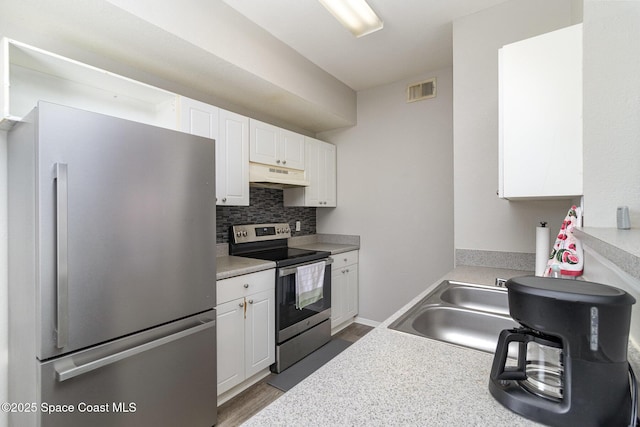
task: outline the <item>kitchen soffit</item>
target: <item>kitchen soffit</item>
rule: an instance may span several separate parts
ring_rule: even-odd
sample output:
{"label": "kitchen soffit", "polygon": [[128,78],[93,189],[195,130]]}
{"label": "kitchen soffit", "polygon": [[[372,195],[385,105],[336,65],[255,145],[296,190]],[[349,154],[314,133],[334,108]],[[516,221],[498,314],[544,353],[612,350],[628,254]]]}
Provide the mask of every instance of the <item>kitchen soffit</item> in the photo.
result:
{"label": "kitchen soffit", "polygon": [[[451,65],[451,20],[501,2],[503,0],[449,0],[389,2],[370,0],[371,5],[385,22],[385,29],[358,40],[346,30],[315,0],[285,1],[235,0],[228,5],[222,0],[217,0],[207,7],[239,11],[233,19],[241,24],[242,32],[273,39],[271,46],[281,43],[280,53],[288,48],[282,64],[288,71],[299,69],[296,88],[287,87],[287,82],[274,80],[275,72],[267,76],[257,60],[248,67],[222,58],[207,47],[152,22],[157,10],[172,8],[173,23],[190,23],[184,19],[196,13],[184,4],[160,0],[141,17],[118,6],[119,1],[94,0],[90,2],[63,0],[56,2],[41,2],[37,0],[25,0],[4,4],[0,25],[5,36],[171,91],[278,124],[316,132],[355,124],[355,90],[364,89]],[[224,43],[233,46],[235,51],[244,51],[236,39],[225,39]],[[253,53],[268,60],[274,52],[267,50]],[[199,28],[192,28],[192,34],[202,33]],[[305,90],[308,86],[315,86],[314,91]]]}

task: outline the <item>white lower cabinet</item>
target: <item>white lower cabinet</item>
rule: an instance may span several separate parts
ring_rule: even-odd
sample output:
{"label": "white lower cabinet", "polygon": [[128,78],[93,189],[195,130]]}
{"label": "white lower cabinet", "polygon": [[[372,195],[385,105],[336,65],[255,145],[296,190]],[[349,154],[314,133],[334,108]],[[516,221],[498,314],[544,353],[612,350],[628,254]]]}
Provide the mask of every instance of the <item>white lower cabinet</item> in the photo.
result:
{"label": "white lower cabinet", "polygon": [[219,396],[268,367],[275,362],[275,312],[274,269],[259,272],[217,281],[217,392]]}
{"label": "white lower cabinet", "polygon": [[351,323],[358,314],[358,250],[333,255],[334,262],[332,266],[331,324],[332,330],[344,324]]}

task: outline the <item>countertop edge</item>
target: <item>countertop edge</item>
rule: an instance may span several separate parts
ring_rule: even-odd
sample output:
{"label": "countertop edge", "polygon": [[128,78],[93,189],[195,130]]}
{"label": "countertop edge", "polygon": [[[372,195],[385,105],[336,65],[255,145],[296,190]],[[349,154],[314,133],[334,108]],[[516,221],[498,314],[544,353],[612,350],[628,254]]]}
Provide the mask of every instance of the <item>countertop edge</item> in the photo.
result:
{"label": "countertop edge", "polygon": [[307,244],[303,245],[292,245],[291,247],[302,249],[323,251],[327,251],[331,253],[331,255],[335,255],[361,249],[358,245],[345,244],[329,243],[318,242],[316,243]]}
{"label": "countertop edge", "polygon": [[216,265],[217,271],[216,276],[216,280],[220,280],[270,269],[275,268],[276,266],[275,262],[234,256],[221,256],[216,258]]}
{"label": "countertop edge", "polygon": [[591,247],[601,255],[617,265],[620,269],[634,277],[640,279],[640,229],[620,230],[611,228],[581,227],[574,231],[577,237],[585,244]]}

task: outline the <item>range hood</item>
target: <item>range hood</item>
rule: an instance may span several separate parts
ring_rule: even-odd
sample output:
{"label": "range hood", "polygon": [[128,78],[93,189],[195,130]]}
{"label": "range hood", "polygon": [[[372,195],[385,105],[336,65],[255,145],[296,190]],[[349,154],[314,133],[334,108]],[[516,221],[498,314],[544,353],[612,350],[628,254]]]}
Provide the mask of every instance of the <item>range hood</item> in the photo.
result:
{"label": "range hood", "polygon": [[301,170],[279,167],[259,163],[249,162],[249,177],[250,185],[274,188],[303,187],[311,185],[305,176],[305,172]]}

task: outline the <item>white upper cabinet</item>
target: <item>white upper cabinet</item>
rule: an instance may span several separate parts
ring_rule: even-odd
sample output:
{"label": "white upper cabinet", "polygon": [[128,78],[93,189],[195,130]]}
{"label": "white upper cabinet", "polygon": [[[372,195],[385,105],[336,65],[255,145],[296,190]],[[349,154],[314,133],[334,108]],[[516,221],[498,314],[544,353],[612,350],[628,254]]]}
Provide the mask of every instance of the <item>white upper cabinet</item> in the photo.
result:
{"label": "white upper cabinet", "polygon": [[309,181],[310,185],[306,187],[285,188],[283,194],[285,206],[328,207],[336,207],[336,146],[313,138],[305,137],[305,154],[306,158],[305,165],[305,173],[306,177]]}
{"label": "white upper cabinet", "polygon": [[219,137],[219,122],[220,108],[209,105],[199,101],[184,97],[179,97],[179,116],[180,130],[187,133],[217,140]]}
{"label": "white upper cabinet", "polygon": [[250,123],[250,161],[254,162],[300,170],[304,170],[305,166],[305,149],[304,136],[251,118]]}
{"label": "white upper cabinet", "polygon": [[7,130],[34,108],[39,100],[46,101],[166,128],[176,129],[176,95],[172,93],[30,46],[4,37],[0,42],[0,75],[2,79],[0,90],[0,129]]}
{"label": "white upper cabinet", "polygon": [[219,126],[219,141],[216,145],[216,165],[217,169],[216,176],[217,205],[249,206],[249,118],[235,113],[220,109]]}
{"label": "white upper cabinet", "polygon": [[499,82],[500,97],[499,108],[499,197],[508,199],[573,197],[583,195],[582,148],[582,25],[580,24],[507,45],[499,50],[500,77]]}
{"label": "white upper cabinet", "polygon": [[247,117],[231,112],[185,97],[179,97],[180,115],[179,120],[182,131],[216,140],[216,204],[223,206],[249,206],[249,178],[248,161],[249,139],[248,127],[249,121]]}

